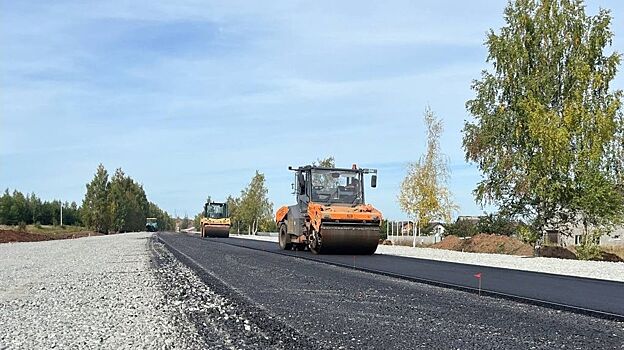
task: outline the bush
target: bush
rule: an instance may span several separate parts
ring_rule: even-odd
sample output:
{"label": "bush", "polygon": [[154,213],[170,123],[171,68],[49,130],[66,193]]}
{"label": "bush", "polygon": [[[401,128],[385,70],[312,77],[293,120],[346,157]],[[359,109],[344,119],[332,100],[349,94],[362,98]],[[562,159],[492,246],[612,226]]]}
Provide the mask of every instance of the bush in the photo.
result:
{"label": "bush", "polygon": [[259,225],[259,229],[257,229],[261,232],[277,232],[278,230],[278,228],[276,222],[273,220],[263,220]]}
{"label": "bush", "polygon": [[34,226],[36,227],[34,228],[41,229],[42,227],[40,222],[36,222]]}
{"label": "bush", "polygon": [[445,235],[454,235],[458,237],[471,237],[479,233],[478,229],[476,224],[469,220],[461,220],[451,224],[447,225]]}
{"label": "bush", "polygon": [[581,260],[601,260],[601,252],[598,243],[599,235],[593,234],[585,234],[582,239],[581,244],[576,247],[576,253],[577,257]]}
{"label": "bush", "polygon": [[516,233],[519,225],[508,217],[500,214],[490,214],[482,218],[478,221],[477,228],[478,233],[491,234],[496,234],[501,235],[510,236]]}
{"label": "bush", "polygon": [[519,238],[524,242],[533,245],[537,242],[540,236],[536,230],[528,226],[524,225],[520,225],[517,229],[517,233]]}
{"label": "bush", "polygon": [[18,230],[21,232],[25,232],[26,230],[26,223],[24,221],[20,221],[18,224]]}

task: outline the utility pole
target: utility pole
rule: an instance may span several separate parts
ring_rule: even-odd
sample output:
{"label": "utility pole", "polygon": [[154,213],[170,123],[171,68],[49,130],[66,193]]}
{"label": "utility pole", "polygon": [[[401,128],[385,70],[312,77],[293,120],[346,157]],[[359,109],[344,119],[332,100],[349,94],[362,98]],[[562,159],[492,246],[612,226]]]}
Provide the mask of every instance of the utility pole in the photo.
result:
{"label": "utility pole", "polygon": [[60,226],[63,226],[63,204],[61,200],[60,207]]}

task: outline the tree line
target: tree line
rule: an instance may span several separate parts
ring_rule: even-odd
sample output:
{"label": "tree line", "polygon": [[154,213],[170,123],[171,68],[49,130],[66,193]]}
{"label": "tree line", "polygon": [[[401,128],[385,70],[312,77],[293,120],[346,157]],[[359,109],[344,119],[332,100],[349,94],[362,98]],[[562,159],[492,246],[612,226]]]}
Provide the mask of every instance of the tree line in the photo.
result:
{"label": "tree line", "polygon": [[17,190],[10,192],[8,188],[0,198],[0,224],[7,225],[60,225],[62,205],[62,225],[83,226],[101,233],[140,231],[145,230],[146,217],[156,217],[160,230],[173,230],[175,226],[175,220],[165,211],[159,208],[156,204],[149,201],[142,186],[124,173],[121,168],[117,169],[110,179],[107,171],[101,163],[97,169],[92,181],[86,185],[86,193],[81,206],[74,202],[62,202],[58,200],[46,201],[42,200],[33,193],[25,195]]}
{"label": "tree line", "polygon": [[97,169],[92,181],[85,186],[87,190],[81,207],[82,221],[86,226],[100,233],[144,231],[147,217],[156,217],[158,226],[160,230],[172,230],[175,226],[175,220],[166,212],[162,210],[155,204],[149,201],[142,186],[124,173],[122,169],[118,168],[110,179],[107,171],[101,163]]}
{"label": "tree line", "polygon": [[0,224],[5,225],[30,225],[34,224],[47,225],[60,225],[60,219],[61,205],[63,212],[63,225],[81,225],[82,221],[80,213],[80,208],[76,202],[62,202],[58,200],[47,201],[42,200],[33,193],[24,195],[22,192],[15,190],[11,192],[7,188],[4,193],[0,198]]}

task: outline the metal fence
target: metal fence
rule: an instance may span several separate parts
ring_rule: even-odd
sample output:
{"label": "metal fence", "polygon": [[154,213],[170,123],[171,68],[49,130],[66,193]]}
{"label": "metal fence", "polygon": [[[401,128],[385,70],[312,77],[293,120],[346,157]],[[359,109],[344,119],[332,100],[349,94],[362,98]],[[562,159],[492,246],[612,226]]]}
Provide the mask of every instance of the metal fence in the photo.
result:
{"label": "metal fence", "polygon": [[406,236],[413,236],[417,235],[417,226],[414,221],[406,220],[408,221],[387,221],[387,227],[386,227],[388,239],[391,237]]}
{"label": "metal fence", "polygon": [[424,245],[434,244],[442,240],[442,234],[438,233],[431,235],[421,235],[421,231],[417,229],[419,228],[415,221],[408,220],[394,221],[388,220],[386,225],[387,239],[396,245],[411,245],[414,247],[417,245]]}

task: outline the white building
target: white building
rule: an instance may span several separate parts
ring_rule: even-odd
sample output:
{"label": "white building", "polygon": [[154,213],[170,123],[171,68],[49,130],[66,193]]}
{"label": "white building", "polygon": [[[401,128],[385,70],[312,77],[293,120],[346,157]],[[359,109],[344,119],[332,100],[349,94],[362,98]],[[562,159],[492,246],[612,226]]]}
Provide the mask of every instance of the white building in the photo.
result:
{"label": "white building", "polygon": [[[561,245],[562,247],[575,246],[581,244],[583,237],[583,227],[573,227],[569,235],[564,234],[557,230],[546,230],[543,237],[544,242]],[[624,245],[624,227],[618,227],[612,233],[600,235],[599,245],[603,246]]]}

